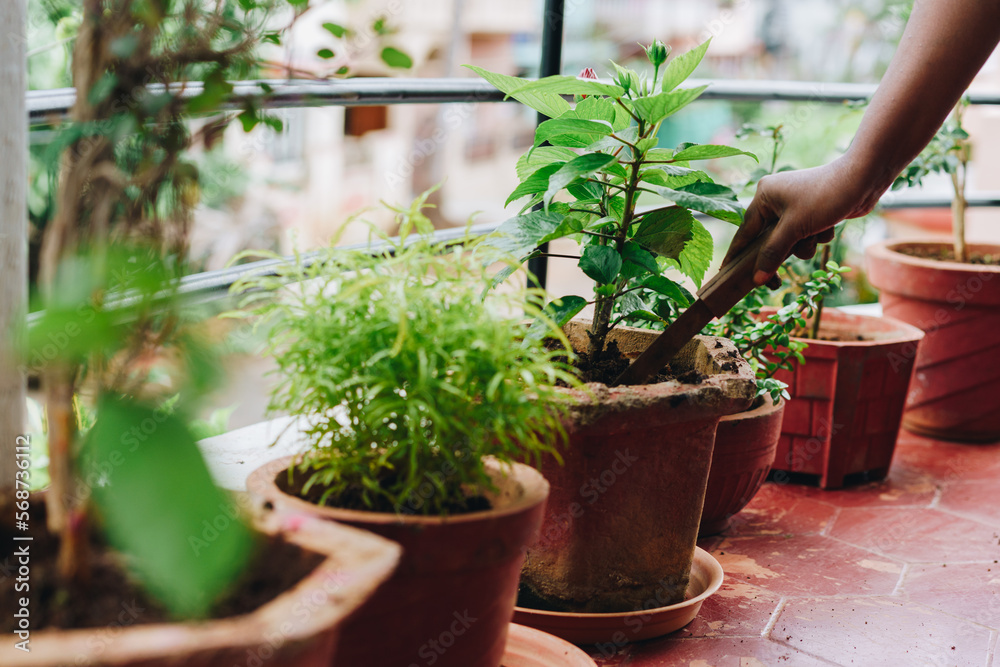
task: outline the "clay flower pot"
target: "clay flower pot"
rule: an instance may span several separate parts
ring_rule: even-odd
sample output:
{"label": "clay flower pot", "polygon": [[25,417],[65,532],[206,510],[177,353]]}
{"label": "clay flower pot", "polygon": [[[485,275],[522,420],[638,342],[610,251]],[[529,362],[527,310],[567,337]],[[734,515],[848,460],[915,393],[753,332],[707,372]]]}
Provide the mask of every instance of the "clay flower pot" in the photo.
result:
{"label": "clay flower pot", "polygon": [[[866,266],[871,283],[881,291],[880,298],[884,313],[922,329],[926,335],[916,356],[916,367],[903,424],[909,430],[939,439],[981,442],[1000,441],[1000,364],[996,363],[1000,348],[1000,266],[967,264],[914,257],[898,251],[907,248],[945,248],[949,244],[938,242],[896,242],[871,245],[866,249]],[[971,252],[1000,254],[999,245],[968,244]]]}
{"label": "clay flower pot", "polygon": [[699,537],[720,533],[728,527],[731,518],[745,507],[755,495],[767,477],[775,457],[786,404],[782,399],[776,406],[770,397],[760,397],[750,410],[722,417],[718,426],[699,533]]}
{"label": "clay flower pot", "polygon": [[[656,384],[610,388],[597,382],[567,393],[578,403],[569,427],[570,441],[562,451],[563,466],[549,456],[541,469],[552,488],[538,542],[528,550],[522,577],[523,604],[567,612],[618,612],[666,606],[682,600],[691,568],[719,418],[748,408],[756,388],[751,369],[728,340],[698,336],[670,364],[676,374],[704,375]],[[613,330],[611,337],[625,356],[635,358],[658,333],[626,327]],[[586,345],[585,322],[572,322],[566,331],[577,350]]]}
{"label": "clay flower pot", "polygon": [[[887,474],[894,451],[916,352],[924,333],[917,328],[889,317],[874,317],[844,313],[834,308],[823,310],[819,340],[806,339],[805,364],[795,364],[794,372],[780,371],[774,377],[789,384],[791,400],[787,403],[773,470],[817,476],[820,488],[841,488],[848,476],[864,474],[867,479],[882,479]],[[788,475],[775,475],[775,481],[787,481]]]}
{"label": "clay flower pot", "polygon": [[12,640],[0,645],[0,664],[9,667],[55,667],[65,665],[101,665],[155,667],[217,667],[221,665],[265,664],[292,667],[329,667],[345,618],[357,609],[392,572],[400,558],[400,547],[367,532],[294,514],[274,514],[259,521],[258,529],[267,534],[278,534],[309,551],[325,555],[326,559],[298,585],[251,613],[240,616],[202,622],[136,625],[129,627],[31,631],[29,654],[14,648]]}
{"label": "clay flower pot", "polygon": [[339,667],[401,666],[433,664],[437,667],[497,667],[504,653],[508,627],[512,618],[520,569],[526,547],[535,539],[550,488],[538,471],[518,463],[508,469],[495,462],[486,462],[499,493],[485,493],[494,509],[446,517],[405,515],[339,509],[317,505],[284,492],[275,481],[286,473],[293,457],[283,457],[258,468],[247,480],[248,492],[279,507],[366,529],[401,544],[404,553],[397,571],[349,621],[343,629],[345,640],[338,646],[333,664]]}

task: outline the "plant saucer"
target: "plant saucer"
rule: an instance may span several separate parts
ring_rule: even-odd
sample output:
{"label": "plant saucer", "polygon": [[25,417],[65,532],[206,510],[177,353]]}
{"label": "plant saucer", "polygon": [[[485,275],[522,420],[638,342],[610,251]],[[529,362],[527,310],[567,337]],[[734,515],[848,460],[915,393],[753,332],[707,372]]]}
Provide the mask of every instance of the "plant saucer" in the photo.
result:
{"label": "plant saucer", "polygon": [[595,662],[583,651],[567,641],[533,628],[511,623],[509,627],[506,649],[502,659],[501,667],[597,667]]}
{"label": "plant saucer", "polygon": [[576,644],[589,644],[613,642],[620,645],[631,642],[659,637],[680,629],[692,621],[698,614],[704,600],[716,592],[722,584],[724,575],[721,565],[711,554],[704,550],[696,547],[685,601],[679,603],[649,610],[615,613],[578,613],[545,611],[519,607],[515,609],[514,622],[541,630]]}

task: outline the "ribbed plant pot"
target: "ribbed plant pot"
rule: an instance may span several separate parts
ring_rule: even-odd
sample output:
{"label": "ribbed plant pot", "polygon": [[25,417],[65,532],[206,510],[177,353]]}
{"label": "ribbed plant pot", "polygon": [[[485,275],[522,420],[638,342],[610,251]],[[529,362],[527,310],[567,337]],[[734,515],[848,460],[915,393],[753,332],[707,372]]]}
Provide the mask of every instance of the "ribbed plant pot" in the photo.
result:
{"label": "ribbed plant pot", "polygon": [[502,658],[516,598],[518,578],[525,550],[537,535],[550,485],[536,470],[517,463],[508,469],[489,459],[486,464],[498,491],[484,493],[494,509],[446,517],[405,515],[347,510],[317,505],[284,492],[275,481],[286,474],[293,458],[284,456],[259,468],[246,480],[249,493],[279,508],[286,508],[369,530],[400,544],[405,552],[397,570],[346,624],[333,663],[336,667],[382,667],[433,664],[437,667],[498,667]]}
{"label": "ribbed plant pot", "polygon": [[718,426],[699,532],[699,538],[725,531],[732,517],[742,510],[752,499],[766,479],[774,460],[780,436],[785,407],[783,399],[776,406],[770,397],[761,397],[755,403],[756,407],[746,411],[722,417]]}
{"label": "ribbed plant pot", "polygon": [[[566,612],[618,612],[666,606],[682,600],[691,569],[718,422],[722,416],[746,409],[756,393],[752,370],[728,340],[698,336],[678,354],[670,366],[679,375],[697,370],[705,376],[701,383],[669,381],[651,385],[614,387],[591,382],[584,390],[567,390],[568,397],[578,403],[569,427],[569,445],[562,451],[564,465],[549,457],[541,469],[552,488],[538,542],[528,550],[522,575],[522,604]],[[626,327],[614,330],[611,337],[625,356],[635,358],[658,333]],[[586,322],[573,321],[566,331],[577,350],[586,346]]]}
{"label": "ribbed plant pot", "polygon": [[[967,264],[911,256],[899,251],[909,249],[940,249],[948,246],[941,242],[894,242],[871,245],[866,250],[866,264],[870,282],[878,288],[884,313],[922,329],[926,334],[917,354],[914,378],[910,388],[903,424],[908,430],[940,439],[975,442],[1000,441],[1000,365],[996,361],[1000,352],[1000,266]],[[969,251],[1000,255],[1000,245],[969,244]]]}
{"label": "ribbed plant pot", "polygon": [[[782,430],[772,470],[816,476],[820,487],[826,489],[844,487],[846,478],[853,476],[860,480],[880,480],[888,473],[895,447],[915,358],[923,333],[915,327],[890,317],[874,317],[844,313],[834,308],[825,308],[822,315],[819,339],[799,339],[809,344],[804,353],[806,364],[795,363],[794,371],[780,370],[774,377],[787,383],[791,398],[785,408]],[[774,475],[776,481],[788,481],[788,475]]]}
{"label": "ribbed plant pot", "polygon": [[399,546],[370,533],[297,514],[275,513],[260,520],[256,527],[265,534],[278,535],[307,550],[327,557],[296,586],[251,613],[230,618],[186,623],[166,623],[67,630],[33,630],[30,637],[30,654],[16,649],[11,638],[0,647],[0,663],[6,667],[61,667],[65,665],[96,665],[122,667],[214,667],[234,665],[252,665],[290,667],[329,667],[346,618],[358,608],[392,572],[401,557]]}

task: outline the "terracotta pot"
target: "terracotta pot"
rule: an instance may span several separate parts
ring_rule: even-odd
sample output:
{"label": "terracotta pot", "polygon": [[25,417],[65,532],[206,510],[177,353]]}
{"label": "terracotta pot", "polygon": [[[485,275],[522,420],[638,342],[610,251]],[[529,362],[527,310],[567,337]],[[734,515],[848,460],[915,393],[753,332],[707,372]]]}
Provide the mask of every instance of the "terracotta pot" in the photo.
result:
{"label": "terracotta pot", "polygon": [[397,571],[342,629],[346,639],[338,646],[333,664],[339,667],[407,666],[433,664],[437,667],[498,667],[504,651],[508,627],[513,615],[519,573],[527,545],[535,539],[550,488],[538,471],[517,463],[507,476],[495,461],[486,462],[499,493],[486,493],[494,509],[447,517],[399,515],[321,507],[283,492],[275,483],[277,476],[285,474],[293,458],[284,456],[259,468],[246,480],[249,493],[276,505],[373,531],[400,544],[405,552]]}
{"label": "terracotta pot", "polygon": [[[939,439],[978,442],[1000,441],[1000,364],[996,363],[1000,348],[1000,267],[924,259],[897,252],[906,248],[943,248],[948,244],[923,242],[894,242],[871,245],[866,249],[866,266],[871,283],[881,291],[880,298],[884,313],[918,327],[927,333],[916,356],[916,368],[907,403],[904,425],[909,430]],[[969,244],[969,250],[1000,255],[1000,245]]]}
{"label": "terracotta pot", "polygon": [[306,578],[293,588],[255,611],[241,616],[195,623],[151,624],[127,627],[32,631],[29,654],[13,648],[13,640],[0,645],[0,664],[9,667],[53,667],[65,665],[93,665],[151,667],[211,667],[254,664],[287,667],[328,667],[345,618],[359,607],[392,572],[400,558],[400,547],[367,532],[299,515],[273,514],[257,523],[260,530],[268,534],[281,534],[292,543],[328,557]]}
{"label": "terracotta pot", "polygon": [[[820,488],[842,488],[848,476],[864,474],[866,479],[883,479],[888,472],[895,446],[916,352],[924,333],[917,328],[889,317],[874,317],[844,313],[834,308],[823,310],[820,337],[834,340],[795,339],[809,343],[804,353],[806,364],[795,364],[795,371],[779,371],[774,377],[788,383],[791,400],[787,403],[773,470],[817,476]],[[776,481],[788,481],[787,475],[774,475]]]}
{"label": "terracotta pot", "polygon": [[747,411],[722,417],[718,426],[699,533],[699,537],[715,534],[727,529],[731,517],[743,509],[755,495],[767,477],[774,459],[780,436],[785,407],[783,399],[776,406],[769,397],[762,397],[755,403],[756,407]]}
{"label": "terracotta pot", "polygon": [[952,228],[952,212],[950,207],[925,207],[917,208],[885,209],[879,214],[887,223],[891,231],[891,236],[902,236],[903,232],[916,233],[933,234],[945,237],[950,235]]}
{"label": "terracotta pot", "polygon": [[[552,489],[539,541],[528,550],[522,577],[523,605],[573,612],[619,612],[672,604],[683,599],[692,563],[716,431],[720,417],[748,408],[756,388],[751,369],[728,340],[697,336],[670,364],[676,373],[698,370],[707,377],[698,385],[672,381],[651,385],[608,388],[604,384],[590,383],[585,391],[566,391],[577,402],[562,466],[550,456],[541,468]],[[637,357],[658,332],[631,328],[616,329],[611,337],[627,357]],[[577,350],[586,345],[585,322],[572,322],[566,331]]]}

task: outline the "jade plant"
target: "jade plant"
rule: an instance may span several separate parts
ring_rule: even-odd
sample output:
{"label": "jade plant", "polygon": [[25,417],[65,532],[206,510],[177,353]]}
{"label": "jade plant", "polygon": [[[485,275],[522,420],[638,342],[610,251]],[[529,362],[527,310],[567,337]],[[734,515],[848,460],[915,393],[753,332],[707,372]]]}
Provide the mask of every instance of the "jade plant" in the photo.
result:
{"label": "jade plant", "polygon": [[[566,409],[555,384],[575,382],[569,369],[558,357],[567,353],[565,347],[548,348],[523,339],[522,310],[526,296],[515,291],[481,296],[490,279],[469,248],[433,244],[426,237],[433,227],[421,210],[426,194],[408,209],[397,209],[401,238],[368,251],[322,250],[279,267],[275,276],[250,277],[233,285],[234,292],[250,290],[233,316],[254,316],[257,326],[268,326],[268,350],[277,363],[280,381],[271,397],[270,409],[303,417],[306,446],[295,466],[289,468],[289,488],[316,502],[361,510],[437,515],[482,509],[476,502],[477,491],[492,489],[483,458],[537,463],[542,454],[553,452],[565,435],[561,419]],[[282,290],[290,281],[307,287]]]}
{"label": "jade plant", "polygon": [[965,237],[965,222],[967,203],[965,196],[968,166],[971,155],[971,145],[968,134],[963,126],[963,113],[968,104],[967,97],[959,101],[951,114],[928,145],[895,180],[892,186],[893,190],[922,185],[923,179],[932,174],[949,174],[953,189],[952,212],[954,257],[956,261],[965,262],[969,260]]}
{"label": "jade plant", "polygon": [[[470,67],[498,89],[548,117],[536,130],[533,146],[517,161],[519,183],[506,202],[524,202],[519,214],[503,223],[486,243],[523,261],[548,254],[543,244],[566,237],[578,242],[580,253],[574,256],[581,270],[595,282],[592,300],[567,295],[548,304],[544,312],[556,323],[562,326],[589,304],[595,306],[586,354],[593,359],[604,353],[609,332],[621,322],[661,319],[649,309],[653,298],[664,296],[686,304],[688,297],[677,282],[663,274],[673,268],[700,286],[712,256],[713,238],[694,214],[701,213],[739,226],[745,213],[732,189],[716,182],[694,164],[707,159],[755,155],[729,146],[684,143],[674,148],[661,147],[658,133],[663,123],[700,96],[707,86],[681,87],[705,56],[709,41],[668,61],[670,49],[656,40],[644,50],[653,72],[640,73],[613,62],[613,82],[599,81],[590,69],[582,77],[553,76],[531,81]],[[495,279],[503,282],[517,267],[505,268]],[[572,105],[562,96],[574,96]]]}

